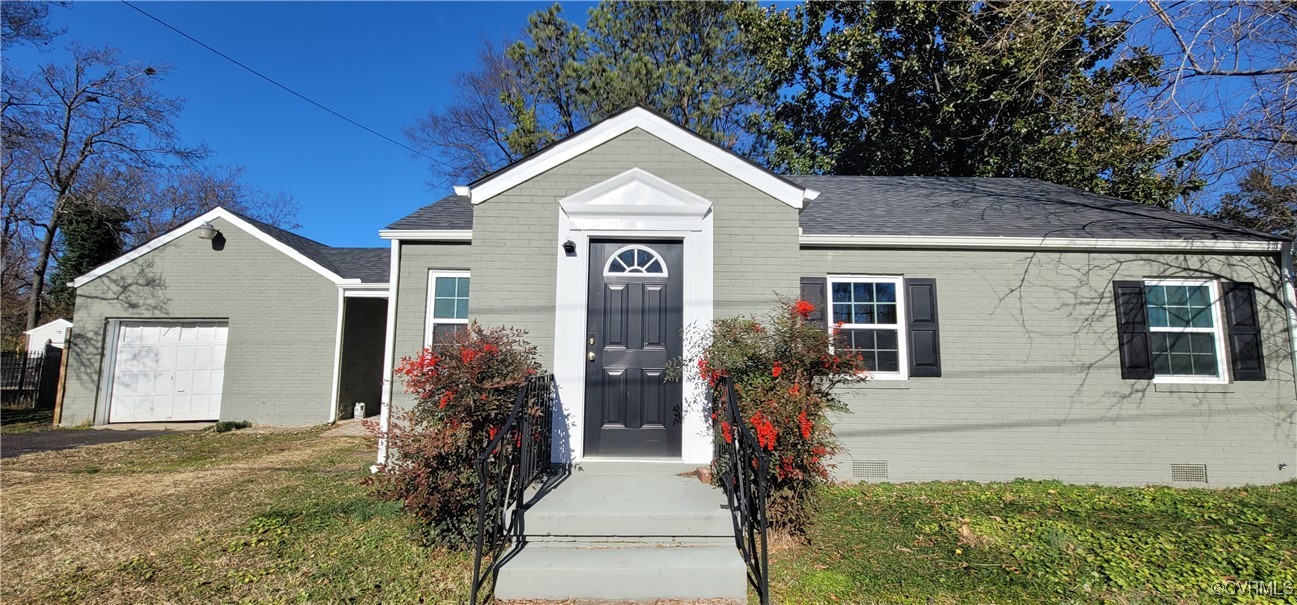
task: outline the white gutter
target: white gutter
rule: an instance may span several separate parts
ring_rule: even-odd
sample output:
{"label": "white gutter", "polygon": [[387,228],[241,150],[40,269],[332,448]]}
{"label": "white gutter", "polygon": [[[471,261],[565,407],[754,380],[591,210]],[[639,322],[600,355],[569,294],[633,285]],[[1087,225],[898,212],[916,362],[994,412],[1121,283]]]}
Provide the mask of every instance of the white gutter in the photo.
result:
{"label": "white gutter", "polygon": [[472,230],[408,230],[390,229],[388,230],[380,230],[379,235],[381,239],[415,241],[441,241],[456,242],[472,240]]}
{"label": "white gutter", "polygon": [[1284,242],[1252,241],[1105,239],[1091,238],[1055,238],[910,236],[846,235],[802,234],[798,240],[803,247],[915,248],[920,249],[1018,249],[1041,250],[1142,250],[1157,251],[1280,252],[1287,246]]}
{"label": "white gutter", "polygon": [[343,285],[338,287],[345,297],[350,298],[382,298],[386,299],[389,295],[390,289],[390,283],[366,283],[355,285]]}
{"label": "white gutter", "polygon": [[398,300],[397,296],[398,292],[401,240],[391,239],[390,286],[388,296],[388,309],[385,336],[383,389],[381,398],[380,429],[382,435],[379,440],[376,464],[370,471],[377,472],[377,466],[386,463],[388,453],[386,435],[390,424],[393,373],[394,369],[395,338]]}

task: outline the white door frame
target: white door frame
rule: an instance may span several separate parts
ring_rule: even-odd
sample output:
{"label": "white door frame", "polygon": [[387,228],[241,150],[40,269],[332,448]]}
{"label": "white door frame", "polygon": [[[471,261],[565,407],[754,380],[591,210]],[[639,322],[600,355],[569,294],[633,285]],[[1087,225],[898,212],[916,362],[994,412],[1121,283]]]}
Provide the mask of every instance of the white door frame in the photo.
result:
{"label": "white door frame", "polygon": [[[683,240],[683,326],[686,332],[709,328],[713,317],[713,225],[712,202],[643,170],[636,168],[560,200],[558,235],[556,244],[555,355],[553,364],[558,393],[558,405],[555,411],[552,462],[559,463],[580,462],[584,457],[583,435],[586,362],[586,328],[589,285],[589,251],[591,238],[618,238],[634,240]],[[707,465],[713,458],[712,438],[707,416],[706,391],[698,376],[686,367],[682,377],[682,462]],[[690,350],[691,338],[684,338],[684,359],[695,359],[701,351]],[[570,240],[575,244],[575,255],[567,255],[561,244]]]}

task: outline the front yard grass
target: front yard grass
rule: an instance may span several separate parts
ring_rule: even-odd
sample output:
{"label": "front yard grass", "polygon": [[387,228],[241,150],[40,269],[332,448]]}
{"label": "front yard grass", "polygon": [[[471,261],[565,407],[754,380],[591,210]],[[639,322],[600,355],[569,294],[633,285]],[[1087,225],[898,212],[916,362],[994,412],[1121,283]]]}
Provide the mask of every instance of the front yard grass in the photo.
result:
{"label": "front yard grass", "polygon": [[372,459],[372,448],[356,437],[320,437],[321,429],[284,433],[193,433],[24,456],[0,462],[0,539],[5,569],[0,575],[0,603],[287,602],[441,603],[458,601],[470,571],[468,557],[420,547],[412,523],[396,504],[374,501],[360,484]]}
{"label": "front yard grass", "polygon": [[808,544],[775,552],[772,564],[775,603],[1179,603],[1222,602],[1297,603],[1297,483],[1237,489],[1110,488],[1032,481],[991,484],[960,482],[894,485],[872,484],[824,489]]}
{"label": "front yard grass", "polygon": [[[463,599],[471,565],[470,556],[420,546],[417,526],[396,503],[375,502],[362,485],[373,450],[361,438],[321,436],[322,428],[290,432],[190,433],[22,456],[0,462],[0,556],[0,603],[258,602],[454,603]],[[1104,603],[1297,602],[1297,483],[1240,489],[1107,488],[1023,481],[1000,484],[946,483],[825,487],[807,543],[775,549],[772,558],[774,603]],[[1250,579],[1295,591],[1278,597],[1211,595],[1212,587],[1237,587]]]}

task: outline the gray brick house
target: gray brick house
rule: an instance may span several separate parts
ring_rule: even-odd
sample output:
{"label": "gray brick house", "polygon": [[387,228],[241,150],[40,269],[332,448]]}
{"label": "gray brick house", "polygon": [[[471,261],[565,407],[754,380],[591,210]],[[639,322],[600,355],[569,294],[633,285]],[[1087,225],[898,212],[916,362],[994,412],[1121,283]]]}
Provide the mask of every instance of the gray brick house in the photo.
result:
{"label": "gray brick house", "polygon": [[[286,424],[322,423],[349,414],[351,401],[366,401],[383,416],[411,401],[389,378],[395,363],[471,321],[524,328],[558,382],[560,408],[555,462],[579,462],[606,458],[706,463],[713,453],[697,384],[663,381],[663,359],[689,354],[680,331],[723,316],[766,313],[780,294],[812,300],[826,329],[843,330],[875,370],[843,390],[851,411],[836,418],[836,431],[847,447],[836,468],[842,479],[892,480],[1049,478],[1111,484],[1225,485],[1280,482],[1297,477],[1297,385],[1294,381],[1294,306],[1287,242],[1266,234],[1029,179],[785,176],[770,173],[643,109],[625,111],[410,214],[381,232],[390,249],[335,249],[219,210],[80,279],[64,423],[117,421],[114,405],[150,411],[142,396],[165,402],[180,388],[159,383],[165,372],[143,377],[170,337],[210,345],[225,337],[222,403],[207,416]],[[199,236],[207,222],[226,240],[221,251]]]}

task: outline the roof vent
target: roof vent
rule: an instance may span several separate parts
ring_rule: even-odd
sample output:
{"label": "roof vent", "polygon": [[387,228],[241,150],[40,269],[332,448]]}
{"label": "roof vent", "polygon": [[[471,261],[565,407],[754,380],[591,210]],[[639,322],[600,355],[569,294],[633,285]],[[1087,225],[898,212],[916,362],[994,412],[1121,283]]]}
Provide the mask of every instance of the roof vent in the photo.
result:
{"label": "roof vent", "polygon": [[1208,483],[1206,465],[1200,464],[1171,464],[1171,480],[1174,482],[1189,482]]}
{"label": "roof vent", "polygon": [[888,463],[884,460],[853,460],[852,465],[852,473],[854,478],[863,479],[884,479],[888,478]]}

